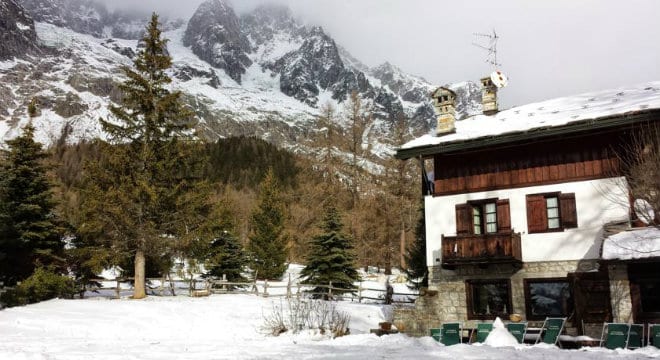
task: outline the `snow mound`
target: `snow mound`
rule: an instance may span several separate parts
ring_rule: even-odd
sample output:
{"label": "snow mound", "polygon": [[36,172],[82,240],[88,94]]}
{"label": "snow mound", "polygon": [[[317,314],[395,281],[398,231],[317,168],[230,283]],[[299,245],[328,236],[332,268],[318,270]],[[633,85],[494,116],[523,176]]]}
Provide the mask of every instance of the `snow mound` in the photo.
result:
{"label": "snow mound", "polygon": [[516,339],[505,327],[501,319],[497,317],[493,324],[493,328],[483,344],[495,347],[506,347],[510,346],[514,347],[520,345]]}

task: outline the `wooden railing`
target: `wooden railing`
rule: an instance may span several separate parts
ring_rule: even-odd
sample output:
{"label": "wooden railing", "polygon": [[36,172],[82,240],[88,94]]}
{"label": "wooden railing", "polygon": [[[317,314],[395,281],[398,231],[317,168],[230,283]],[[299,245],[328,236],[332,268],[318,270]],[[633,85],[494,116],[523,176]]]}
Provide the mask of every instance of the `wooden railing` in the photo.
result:
{"label": "wooden railing", "polygon": [[451,266],[466,264],[516,263],[522,263],[521,245],[520,234],[510,232],[508,233],[503,233],[480,235],[462,235],[451,237],[442,237],[442,265]]}

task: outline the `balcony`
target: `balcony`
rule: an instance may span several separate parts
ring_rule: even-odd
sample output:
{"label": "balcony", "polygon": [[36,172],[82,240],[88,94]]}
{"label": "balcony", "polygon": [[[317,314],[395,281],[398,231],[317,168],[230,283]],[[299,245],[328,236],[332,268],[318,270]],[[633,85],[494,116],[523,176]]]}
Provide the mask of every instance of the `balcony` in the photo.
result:
{"label": "balcony", "polygon": [[442,236],[442,266],[450,268],[459,265],[481,265],[511,263],[512,264],[522,264],[521,244],[520,233],[507,232],[503,233],[480,235],[462,235],[451,237]]}

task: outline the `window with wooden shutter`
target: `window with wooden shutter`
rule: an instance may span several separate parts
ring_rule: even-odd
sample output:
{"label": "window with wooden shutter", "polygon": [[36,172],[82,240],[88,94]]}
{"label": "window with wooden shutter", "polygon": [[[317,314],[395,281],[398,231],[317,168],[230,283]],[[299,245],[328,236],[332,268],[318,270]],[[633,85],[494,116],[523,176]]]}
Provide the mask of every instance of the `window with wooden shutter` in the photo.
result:
{"label": "window with wooden shutter", "polygon": [[575,193],[568,193],[566,194],[560,194],[560,206],[561,224],[563,228],[577,228],[577,213],[576,208]]}
{"label": "window with wooden shutter", "polygon": [[531,233],[539,232],[543,232],[547,230],[547,226],[548,220],[547,221],[546,202],[544,195],[527,195],[526,199],[527,201],[527,214],[528,232]]}
{"label": "window with wooden shutter", "polygon": [[511,230],[511,225],[510,212],[509,201],[510,200],[506,199],[496,201],[497,209],[497,222],[498,232],[507,231]]}
{"label": "window with wooden shutter", "polygon": [[471,207],[467,204],[457,204],[456,207],[456,229],[457,235],[466,234],[470,234],[470,229],[471,221],[470,222],[471,211],[470,213]]}

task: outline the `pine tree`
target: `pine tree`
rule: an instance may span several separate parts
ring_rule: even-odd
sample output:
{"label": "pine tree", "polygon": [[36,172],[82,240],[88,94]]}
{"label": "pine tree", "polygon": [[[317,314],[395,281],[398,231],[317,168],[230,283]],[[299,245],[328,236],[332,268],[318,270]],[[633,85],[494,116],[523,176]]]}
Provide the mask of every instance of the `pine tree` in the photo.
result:
{"label": "pine tree", "polygon": [[[355,289],[354,281],[359,281],[359,276],[354,266],[354,257],[352,253],[352,246],[350,240],[342,233],[343,225],[338,211],[333,205],[329,205],[326,209],[321,228],[323,232],[312,239],[312,246],[310,254],[308,258],[306,267],[301,272],[301,276],[304,284],[324,285],[332,282],[333,287],[345,289]],[[324,288],[315,288],[310,291],[315,294],[315,297],[320,297],[319,293],[324,292]],[[353,290],[337,291],[332,291],[336,293],[350,292]]]}
{"label": "pine tree", "polygon": [[101,119],[102,128],[109,136],[112,145],[103,147],[104,153],[100,160],[88,165],[84,204],[86,219],[78,229],[85,235],[93,235],[114,252],[114,256],[133,256],[135,283],[134,298],[145,297],[145,262],[146,254],[157,257],[168,256],[172,240],[185,235],[191,237],[198,222],[189,223],[185,216],[191,213],[186,207],[192,204],[185,201],[184,196],[194,185],[188,161],[192,147],[184,143],[192,139],[192,113],[183,106],[180,92],[170,92],[166,86],[172,81],[165,72],[171,65],[171,59],[166,51],[167,39],[162,39],[157,16],[154,12],[142,42],[146,45],[138,54],[134,62],[134,69],[126,67],[122,70],[128,79],[119,86],[123,93],[123,103],[119,106],[109,106],[114,119],[110,120]]}
{"label": "pine tree", "polygon": [[405,273],[409,282],[412,284],[411,289],[419,289],[423,287],[428,287],[428,270],[426,256],[426,233],[424,209],[423,202],[420,208],[420,216],[415,231],[415,240],[412,245],[408,250],[406,256],[406,263],[408,267],[405,269]]}
{"label": "pine tree", "polygon": [[54,265],[61,260],[63,245],[61,238],[61,231],[54,213],[55,204],[51,190],[52,186],[47,176],[47,169],[44,160],[47,156],[40,144],[34,141],[34,127],[28,124],[23,130],[23,134],[15,139],[7,141],[8,150],[2,150],[3,160],[0,169],[0,280],[10,285],[29,277],[37,266],[47,266]]}
{"label": "pine tree", "polygon": [[279,186],[272,169],[270,168],[260,186],[259,204],[251,216],[251,223],[252,233],[249,238],[248,250],[251,258],[251,269],[256,272],[258,279],[278,279],[283,275],[286,269],[287,251],[284,232],[285,209]]}
{"label": "pine tree", "polygon": [[240,244],[234,235],[228,231],[223,231],[211,244],[210,253],[205,265],[208,270],[206,274],[207,277],[222,278],[224,274],[229,282],[242,282],[247,281],[243,274],[248,264],[248,260]]}

